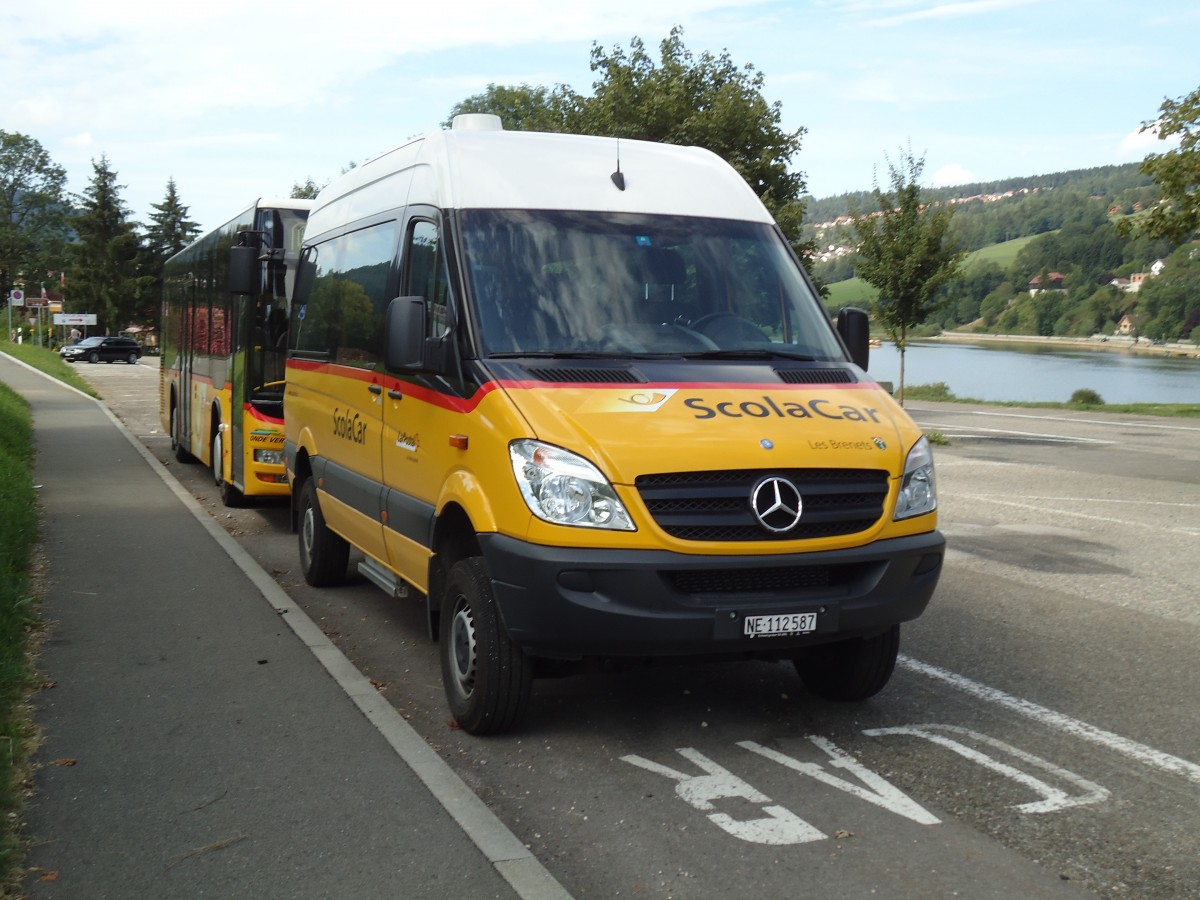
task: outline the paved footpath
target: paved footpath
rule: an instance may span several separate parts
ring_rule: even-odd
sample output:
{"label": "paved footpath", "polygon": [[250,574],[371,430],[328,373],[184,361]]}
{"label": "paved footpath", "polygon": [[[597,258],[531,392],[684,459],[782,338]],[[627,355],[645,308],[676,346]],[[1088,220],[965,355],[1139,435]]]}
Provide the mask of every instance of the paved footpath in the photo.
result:
{"label": "paved footpath", "polygon": [[50,686],[35,698],[35,716],[45,735],[25,826],[32,842],[25,890],[33,898],[409,898],[568,897],[565,891],[272,580],[101,404],[0,354],[0,379],[32,403],[46,572],[42,614],[49,622],[39,668]]}

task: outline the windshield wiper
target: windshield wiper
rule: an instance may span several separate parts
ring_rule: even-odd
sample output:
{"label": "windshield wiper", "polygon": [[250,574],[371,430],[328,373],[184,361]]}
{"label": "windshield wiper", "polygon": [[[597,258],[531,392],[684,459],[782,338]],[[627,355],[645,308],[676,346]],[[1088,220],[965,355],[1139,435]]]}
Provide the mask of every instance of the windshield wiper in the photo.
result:
{"label": "windshield wiper", "polygon": [[781,359],[812,362],[819,360],[815,356],[774,349],[768,350],[746,348],[736,349],[708,350],[707,351],[683,353],[682,356],[688,359]]}
{"label": "windshield wiper", "polygon": [[547,359],[616,359],[627,358],[632,354],[615,352],[583,351],[557,351],[553,352],[547,351],[515,351],[513,352],[490,353],[486,358],[491,359],[517,359],[524,358]]}

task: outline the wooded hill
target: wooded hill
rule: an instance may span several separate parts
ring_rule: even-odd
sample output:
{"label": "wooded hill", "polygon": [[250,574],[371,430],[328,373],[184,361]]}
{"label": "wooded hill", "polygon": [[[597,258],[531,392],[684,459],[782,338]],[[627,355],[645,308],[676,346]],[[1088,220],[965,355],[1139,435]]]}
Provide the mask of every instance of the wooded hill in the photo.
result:
{"label": "wooded hill", "polygon": [[[1190,245],[1181,250],[1172,242],[1120,234],[1116,222],[1152,207],[1159,200],[1155,183],[1134,163],[925,190],[927,202],[955,204],[950,233],[961,248],[970,252],[961,277],[944,290],[944,304],[923,330],[929,333],[969,326],[974,330],[1002,333],[1077,336],[1114,332],[1122,326],[1146,337],[1167,340],[1189,339],[1200,324],[1200,266]],[[811,266],[814,275],[830,287],[829,306],[870,302],[872,290],[854,278],[854,257],[848,216],[878,210],[872,192],[864,191],[827,198],[809,198],[806,220],[818,253]],[[1164,260],[1155,278],[1149,273],[1157,260]]]}

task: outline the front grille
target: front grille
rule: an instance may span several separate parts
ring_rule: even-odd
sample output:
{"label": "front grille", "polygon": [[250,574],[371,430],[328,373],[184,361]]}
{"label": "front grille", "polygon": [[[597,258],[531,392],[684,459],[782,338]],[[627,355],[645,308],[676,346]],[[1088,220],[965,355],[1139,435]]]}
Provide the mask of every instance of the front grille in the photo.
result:
{"label": "front grille", "polygon": [[829,566],[812,566],[774,567],[700,570],[684,570],[665,573],[675,590],[688,594],[741,594],[783,592],[792,593],[807,589],[824,589],[831,586],[835,573],[841,578],[841,573],[837,573]]}
{"label": "front grille", "polygon": [[[654,521],[668,534],[682,540],[725,542],[752,541],[791,541],[840,536],[868,530],[881,518],[888,489],[887,471],[848,469],[788,469],[784,470],[742,470],[659,474],[637,477],[635,485]],[[754,487],[768,475],[786,478],[798,489],[804,507],[798,523],[786,532],[773,532],[760,525],[750,502]]]}

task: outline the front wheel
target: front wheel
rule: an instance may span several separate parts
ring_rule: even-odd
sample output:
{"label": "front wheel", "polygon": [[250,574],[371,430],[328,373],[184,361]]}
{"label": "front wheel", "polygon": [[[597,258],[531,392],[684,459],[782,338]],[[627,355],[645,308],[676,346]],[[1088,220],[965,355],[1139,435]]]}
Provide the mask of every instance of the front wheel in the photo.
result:
{"label": "front wheel", "polygon": [[896,624],[880,634],[865,638],[853,638],[819,646],[805,652],[795,658],[794,665],[804,684],[811,692],[825,699],[837,701],[860,701],[872,697],[886,686],[894,670],[899,648],[900,625]]}
{"label": "front wheel", "polygon": [[308,584],[319,587],[337,584],[344,578],[349,556],[349,545],[347,541],[328,528],[321,511],[313,477],[307,477],[300,488],[299,554],[302,572]]}
{"label": "front wheel", "polygon": [[475,557],[455,563],[448,576],[442,601],[439,649],[444,686],[451,712],[462,729],[474,735],[494,734],[509,730],[528,704],[532,683],[531,661],[508,635],[498,614],[491,579],[483,558]]}
{"label": "front wheel", "polygon": [[89,354],[88,358],[88,362],[92,364],[98,363],[100,359],[99,354],[94,351]]}
{"label": "front wheel", "polygon": [[218,489],[223,504],[228,507],[237,507],[242,505],[244,498],[241,491],[223,478],[223,442],[222,433],[219,425],[214,425],[212,449],[211,448],[212,470],[215,484]]}

